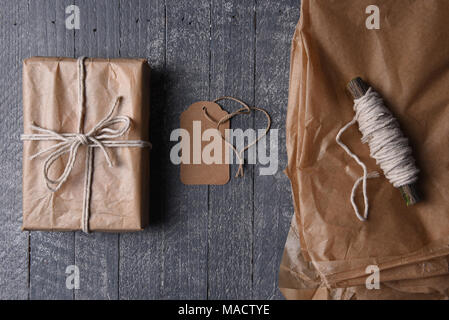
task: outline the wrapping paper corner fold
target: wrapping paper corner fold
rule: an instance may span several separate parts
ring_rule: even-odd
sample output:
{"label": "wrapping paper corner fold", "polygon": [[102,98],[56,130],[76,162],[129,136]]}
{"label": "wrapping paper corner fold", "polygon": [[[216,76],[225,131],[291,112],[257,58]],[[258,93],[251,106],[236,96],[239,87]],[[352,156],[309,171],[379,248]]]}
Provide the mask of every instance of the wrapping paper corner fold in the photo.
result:
{"label": "wrapping paper corner fold", "polygon": [[[144,59],[83,59],[82,64],[79,59],[52,57],[32,57],[23,61],[23,119],[24,125],[23,144],[23,230],[64,231],[82,230],[87,231],[121,232],[142,230],[148,222],[149,206],[148,202],[149,182],[149,133],[150,99],[149,67]],[[84,214],[83,208],[88,208],[87,221],[83,224]]]}

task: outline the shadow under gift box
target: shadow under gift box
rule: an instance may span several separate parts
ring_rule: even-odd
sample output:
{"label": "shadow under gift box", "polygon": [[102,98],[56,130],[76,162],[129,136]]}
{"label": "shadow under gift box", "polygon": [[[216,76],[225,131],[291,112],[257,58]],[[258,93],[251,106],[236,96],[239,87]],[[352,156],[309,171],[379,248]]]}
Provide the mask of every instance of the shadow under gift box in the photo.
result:
{"label": "shadow under gift box", "polygon": [[[121,232],[142,230],[148,224],[149,208],[149,160],[150,148],[130,147],[106,148],[113,162],[113,168],[109,166],[102,151],[96,147],[93,151],[93,167],[90,202],[89,231]],[[107,115],[117,98],[121,96],[121,102],[113,116],[128,116],[131,120],[130,128],[119,140],[136,140],[149,141],[150,91],[150,69],[145,59],[85,59],[85,99],[84,132],[88,132]],[[64,231],[81,230],[82,220],[87,146],[80,145],[74,166],[67,180],[58,191],[52,192],[46,186],[43,169],[48,153],[33,159],[29,159],[34,154],[57,143],[57,141],[24,141],[23,152],[23,230]],[[61,133],[78,133],[80,114],[78,102],[78,70],[77,59],[68,58],[34,57],[23,61],[23,112],[24,134],[33,134],[32,124]],[[61,175],[69,157],[65,155],[56,160],[49,173],[49,177],[53,179]]]}

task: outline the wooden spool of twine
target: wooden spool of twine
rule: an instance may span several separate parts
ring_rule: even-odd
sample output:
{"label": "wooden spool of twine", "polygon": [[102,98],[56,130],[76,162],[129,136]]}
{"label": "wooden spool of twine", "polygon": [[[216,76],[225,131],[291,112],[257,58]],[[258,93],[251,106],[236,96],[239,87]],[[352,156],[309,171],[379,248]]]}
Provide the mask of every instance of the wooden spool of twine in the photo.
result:
{"label": "wooden spool of twine", "polygon": [[[366,94],[370,87],[371,86],[359,77],[358,77],[348,82],[347,88],[353,97],[354,99],[358,99],[362,97]],[[416,183],[412,183],[414,184],[410,184],[398,187],[404,200],[405,200],[407,206],[413,205],[419,202],[420,198],[416,187]]]}

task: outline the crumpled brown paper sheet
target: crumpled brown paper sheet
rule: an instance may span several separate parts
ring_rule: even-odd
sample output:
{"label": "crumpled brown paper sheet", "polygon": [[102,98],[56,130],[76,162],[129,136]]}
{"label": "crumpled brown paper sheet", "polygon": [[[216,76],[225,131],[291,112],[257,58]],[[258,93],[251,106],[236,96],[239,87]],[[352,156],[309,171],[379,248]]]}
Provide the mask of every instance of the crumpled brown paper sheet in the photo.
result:
{"label": "crumpled brown paper sheet", "polygon": [[[149,150],[141,148],[114,148],[108,150],[115,165],[111,169],[99,149],[94,151],[93,177],[90,210],[90,231],[140,231],[148,221],[147,195],[149,180]],[[104,118],[118,96],[124,97],[114,115],[125,115],[132,119],[131,129],[120,139],[139,140],[149,140],[149,68],[144,59],[86,59],[86,110],[84,127],[86,132]],[[23,110],[24,134],[32,134],[30,126],[33,122],[42,127],[64,133],[77,133],[79,119],[77,59],[63,58],[35,57],[24,60],[23,68]],[[43,164],[47,155],[31,160],[30,156],[56,142],[50,141],[24,141],[23,156],[23,230],[49,230],[58,231],[79,230],[81,226],[85,164],[85,148],[80,147],[74,169],[69,178],[59,191],[52,193],[46,187],[42,172]],[[50,175],[55,178],[61,173],[67,159],[63,157],[55,163]]]}
{"label": "crumpled brown paper sheet", "polygon": [[[439,0],[421,1],[378,1],[381,20],[381,30],[368,30],[365,26],[365,10],[371,1],[346,1],[306,0],[302,2],[302,15],[293,39],[287,124],[287,144],[289,163],[286,172],[291,181],[302,254],[307,261],[313,261],[315,266],[331,284],[363,276],[367,265],[376,264],[383,270],[424,262],[432,271],[444,266],[444,260],[437,258],[449,255],[449,230],[448,197],[444,191],[449,188],[449,149],[442,147],[442,137],[448,136],[449,104],[449,70],[447,61],[449,43],[442,39],[448,39],[449,31],[445,26],[449,12],[449,8]],[[403,130],[410,139],[421,172],[419,185],[424,201],[407,209],[399,193],[384,177],[368,181],[370,215],[368,223],[361,223],[355,216],[348,200],[353,183],[363,172],[334,141],[339,129],[353,117],[352,99],[345,89],[346,83],[356,76],[361,76],[383,95],[389,107],[398,118]],[[343,140],[367,164],[370,171],[380,170],[370,157],[368,147],[362,144],[357,128],[353,127],[343,136]]]}
{"label": "crumpled brown paper sheet", "polygon": [[[441,274],[423,268],[420,274],[422,278],[412,278],[415,276],[413,270],[399,270],[404,268],[399,266],[397,273],[401,275],[402,280],[391,281],[387,272],[381,272],[380,277],[381,285],[379,290],[368,290],[365,285],[366,276],[358,283],[352,283],[341,284],[341,287],[329,287],[322,278],[314,266],[314,263],[305,260],[298,245],[299,237],[299,233],[295,218],[293,218],[286,243],[280,268],[279,279],[279,286],[280,290],[287,299],[298,300],[344,300],[357,299],[361,300],[374,299],[449,299],[449,270],[443,268],[440,270]],[[407,276],[413,277],[407,280]],[[446,264],[448,258],[445,256]]]}

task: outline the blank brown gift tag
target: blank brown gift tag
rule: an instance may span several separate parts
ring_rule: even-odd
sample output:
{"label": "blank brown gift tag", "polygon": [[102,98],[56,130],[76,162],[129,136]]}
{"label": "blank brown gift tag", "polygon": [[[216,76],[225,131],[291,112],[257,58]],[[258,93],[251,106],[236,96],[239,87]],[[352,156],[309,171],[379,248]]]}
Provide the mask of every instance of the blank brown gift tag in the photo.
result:
{"label": "blank brown gift tag", "polygon": [[[181,129],[186,130],[189,134],[189,140],[188,144],[182,142],[182,150],[190,150],[189,155],[181,155],[183,161],[181,162],[180,175],[182,183],[189,185],[223,185],[229,182],[230,176],[228,160],[226,162],[226,144],[220,136],[216,135],[211,138],[206,136],[203,142],[203,133],[209,129],[217,130],[217,125],[205,118],[203,112],[203,108],[207,107],[207,112],[212,119],[219,120],[229,114],[216,103],[207,101],[201,101],[193,104],[185,111],[181,115]],[[204,163],[203,152],[207,155],[215,156],[213,152],[214,148],[221,148],[221,162],[208,164]],[[225,130],[230,128],[230,122],[228,121],[220,125],[219,132],[223,138],[225,135]],[[185,159],[188,159],[188,163],[186,163]]]}

